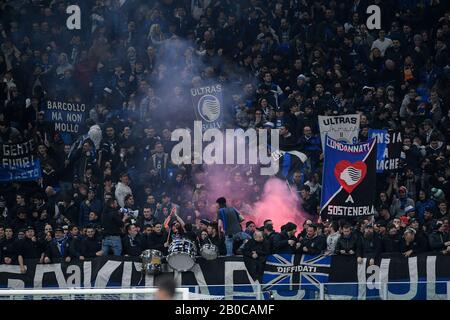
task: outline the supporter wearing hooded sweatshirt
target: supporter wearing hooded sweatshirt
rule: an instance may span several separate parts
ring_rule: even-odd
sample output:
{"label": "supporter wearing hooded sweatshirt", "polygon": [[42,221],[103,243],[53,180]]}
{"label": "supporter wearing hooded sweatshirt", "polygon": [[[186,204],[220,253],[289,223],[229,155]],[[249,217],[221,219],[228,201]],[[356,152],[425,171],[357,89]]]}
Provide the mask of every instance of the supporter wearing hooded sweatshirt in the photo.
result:
{"label": "supporter wearing hooded sweatshirt", "polygon": [[410,206],[414,207],[415,205],[414,200],[408,197],[407,194],[407,188],[403,186],[402,185],[399,189],[399,193],[398,198],[394,199],[392,204],[391,207],[391,214],[395,217],[399,217],[405,215],[405,208],[409,206]]}
{"label": "supporter wearing hooded sweatshirt", "polygon": [[115,191],[115,196],[118,203],[122,209],[125,205],[124,201],[126,196],[127,195],[132,194],[132,190],[129,186],[130,182],[129,177],[127,173],[123,173],[120,178],[120,182],[117,185]]}

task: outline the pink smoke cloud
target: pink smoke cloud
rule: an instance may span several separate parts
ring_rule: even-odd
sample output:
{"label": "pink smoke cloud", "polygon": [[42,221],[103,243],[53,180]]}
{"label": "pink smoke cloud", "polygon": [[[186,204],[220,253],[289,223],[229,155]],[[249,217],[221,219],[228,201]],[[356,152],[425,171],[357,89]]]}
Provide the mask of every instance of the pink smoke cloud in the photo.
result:
{"label": "pink smoke cloud", "polygon": [[[298,230],[301,230],[304,221],[310,218],[308,214],[301,212],[301,200],[296,192],[291,190],[287,185],[285,181],[274,177],[269,178],[264,184],[258,187],[263,188],[260,197],[256,199],[256,191],[257,187],[250,185],[246,172],[242,167],[234,168],[234,170],[229,167],[215,165],[209,166],[204,180],[209,204],[213,204],[218,197],[224,196],[227,200],[228,206],[236,206],[238,200],[243,205],[236,207],[244,217],[243,228],[246,221],[254,221],[258,227],[263,225],[264,220],[269,219],[273,221],[275,230],[279,232],[282,225],[291,222],[297,224]],[[235,172],[239,172],[241,177],[238,182],[233,178]],[[209,219],[216,219],[211,209]]]}
{"label": "pink smoke cloud", "polygon": [[275,178],[270,178],[265,184],[261,199],[253,205],[253,212],[245,217],[249,220],[253,220],[256,224],[258,226],[262,225],[264,220],[269,219],[273,221],[275,230],[280,231],[281,226],[288,222],[292,222],[296,224],[299,231],[303,224],[303,222],[307,219],[305,214],[299,209],[300,205],[300,200],[296,192],[292,192],[285,182],[285,181]]}

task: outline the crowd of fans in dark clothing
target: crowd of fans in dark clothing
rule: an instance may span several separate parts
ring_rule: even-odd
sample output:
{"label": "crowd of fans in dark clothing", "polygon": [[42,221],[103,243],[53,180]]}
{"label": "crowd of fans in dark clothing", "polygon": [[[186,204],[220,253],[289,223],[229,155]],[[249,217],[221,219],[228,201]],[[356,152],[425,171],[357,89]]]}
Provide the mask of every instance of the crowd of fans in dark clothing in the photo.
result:
{"label": "crowd of fans in dark clothing", "polygon": [[[210,241],[216,245],[222,255],[241,254],[253,260],[277,252],[326,253],[368,258],[372,264],[383,252],[396,252],[408,256],[427,251],[450,253],[449,219],[450,181],[450,7],[447,1],[279,0],[180,0],[138,1],[101,0],[69,1],[81,8],[81,30],[67,30],[66,23],[68,1],[51,0],[1,1],[0,50],[0,143],[14,143],[34,138],[42,169],[42,180],[2,183],[0,187],[0,263],[24,265],[23,259],[36,258],[47,264],[61,258],[67,261],[110,255],[139,256],[144,249],[156,249],[166,254],[170,241],[182,236],[197,242],[199,247]],[[287,221],[282,230],[274,230],[269,220],[262,227],[247,219],[244,231],[232,235],[232,249],[216,202],[208,196],[208,165],[174,165],[170,158],[172,148],[171,131],[192,125],[193,117],[190,88],[220,83],[224,86],[225,124],[226,128],[279,128],[281,150],[296,149],[309,157],[304,164],[294,162],[279,174],[301,198],[300,209],[311,217],[307,224],[299,227]],[[332,221],[319,216],[323,153],[320,139],[317,116],[359,113],[361,118],[360,142],[367,140],[369,128],[401,131],[403,138],[401,171],[377,176],[376,216],[357,220]],[[256,171],[224,165],[225,185],[237,186],[227,204],[243,216],[254,201],[259,199],[263,181]],[[47,100],[84,103],[89,107],[84,126],[79,133],[55,132],[53,124],[44,121],[44,107]],[[381,7],[382,30],[369,30],[366,25],[366,7],[374,3]],[[252,197],[240,198],[250,192]]]}

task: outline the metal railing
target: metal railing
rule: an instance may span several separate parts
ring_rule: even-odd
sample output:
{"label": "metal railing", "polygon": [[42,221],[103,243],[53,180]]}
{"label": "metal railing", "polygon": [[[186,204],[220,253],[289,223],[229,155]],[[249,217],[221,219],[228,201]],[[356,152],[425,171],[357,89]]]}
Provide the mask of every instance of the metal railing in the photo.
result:
{"label": "metal railing", "polygon": [[[267,300],[409,300],[413,299],[432,300],[450,300],[450,281],[443,281],[429,282],[425,281],[411,282],[361,282],[304,284],[278,284],[270,286],[263,284],[256,283],[245,285],[232,285],[228,286],[222,285],[184,286],[190,288],[191,299],[211,299],[234,300],[238,299]],[[439,286],[441,293],[436,292]]]}
{"label": "metal railing", "polygon": [[[177,290],[179,295],[176,299],[203,300],[409,300],[413,299],[432,300],[450,300],[450,281],[443,281],[429,282],[425,281],[411,282],[367,282],[327,283],[267,284],[260,284],[256,282],[249,284],[221,285],[202,285],[182,286]],[[72,300],[141,300],[152,299],[152,295],[157,289],[153,287],[110,288],[98,288],[34,289],[6,289],[0,290],[0,300],[7,299],[21,299],[34,300],[49,299],[53,297]]]}

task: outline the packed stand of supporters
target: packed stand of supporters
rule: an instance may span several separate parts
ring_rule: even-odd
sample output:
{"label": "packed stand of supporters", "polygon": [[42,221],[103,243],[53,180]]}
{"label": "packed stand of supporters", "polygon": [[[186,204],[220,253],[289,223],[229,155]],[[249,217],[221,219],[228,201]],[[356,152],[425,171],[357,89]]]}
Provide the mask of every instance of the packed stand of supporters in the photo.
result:
{"label": "packed stand of supporters", "polygon": [[[35,139],[43,177],[38,181],[2,183],[0,191],[0,263],[24,265],[24,259],[36,258],[47,264],[60,259],[71,261],[109,255],[138,256],[146,249],[157,249],[165,254],[172,240],[182,237],[195,241],[199,247],[206,243],[215,243],[222,255],[240,254],[247,259],[258,261],[271,253],[323,253],[368,258],[371,264],[384,253],[396,253],[408,256],[430,251],[449,254],[450,146],[450,14],[448,1],[397,1],[227,0],[181,1],[173,0],[145,1],[96,0],[74,1],[81,8],[81,30],[67,30],[65,9],[70,1],[48,0],[6,1],[1,2],[0,47],[0,143],[12,143]],[[233,196],[212,200],[208,195],[208,165],[174,165],[171,160],[171,132],[194,121],[189,89],[220,82],[224,87],[225,123],[228,128],[279,128],[281,150],[299,150],[309,157],[305,163],[293,162],[278,174],[301,199],[300,209],[308,219],[302,227],[287,221],[281,230],[275,230],[269,219],[262,226],[245,219],[245,214],[260,197],[263,182],[256,169],[242,172],[226,165],[223,185],[231,188]],[[361,118],[360,141],[368,140],[368,128],[401,131],[403,138],[401,169],[398,173],[377,175],[375,216],[356,220],[332,220],[319,216],[323,155],[317,119],[317,115],[338,115],[359,113]],[[44,121],[45,104],[48,100],[87,104],[88,110],[85,123],[78,134],[55,131],[52,123]],[[373,2],[381,7],[382,30],[368,30],[366,8]],[[252,274],[259,274],[259,265],[255,262]]]}

